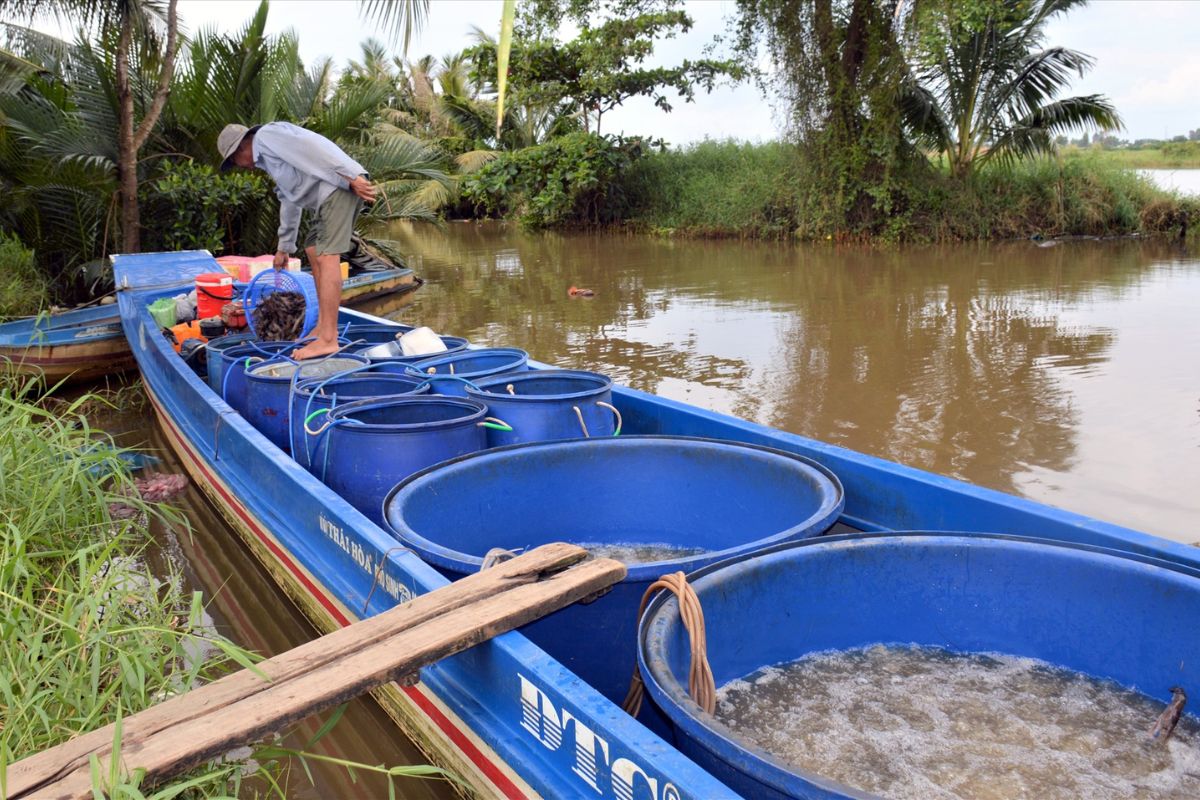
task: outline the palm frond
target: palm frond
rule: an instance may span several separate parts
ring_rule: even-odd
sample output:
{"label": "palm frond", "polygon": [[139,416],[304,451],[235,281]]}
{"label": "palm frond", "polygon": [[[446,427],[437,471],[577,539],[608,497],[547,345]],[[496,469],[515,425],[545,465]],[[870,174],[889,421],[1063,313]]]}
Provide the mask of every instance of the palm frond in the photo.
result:
{"label": "palm frond", "polygon": [[429,0],[360,0],[361,15],[376,22],[385,29],[389,29],[393,40],[399,38],[402,43],[402,52],[407,52],[413,33],[423,29],[429,14]]}
{"label": "palm frond", "polygon": [[459,174],[468,174],[476,171],[497,158],[501,152],[494,150],[472,150],[456,156],[454,160],[459,169]]}

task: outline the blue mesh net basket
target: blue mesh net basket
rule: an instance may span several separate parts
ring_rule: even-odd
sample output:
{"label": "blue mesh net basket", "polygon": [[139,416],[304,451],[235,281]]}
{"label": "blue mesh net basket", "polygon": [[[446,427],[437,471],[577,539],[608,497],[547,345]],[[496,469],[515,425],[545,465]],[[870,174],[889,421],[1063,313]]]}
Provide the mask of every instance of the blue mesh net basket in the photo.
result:
{"label": "blue mesh net basket", "polygon": [[266,296],[274,292],[296,292],[303,295],[305,303],[305,314],[301,334],[296,339],[302,339],[309,335],[316,325],[318,318],[318,302],[315,281],[308,273],[269,269],[261,272],[252,278],[247,286],[244,296],[244,305],[247,321],[251,330],[256,334],[254,318],[254,311]]}

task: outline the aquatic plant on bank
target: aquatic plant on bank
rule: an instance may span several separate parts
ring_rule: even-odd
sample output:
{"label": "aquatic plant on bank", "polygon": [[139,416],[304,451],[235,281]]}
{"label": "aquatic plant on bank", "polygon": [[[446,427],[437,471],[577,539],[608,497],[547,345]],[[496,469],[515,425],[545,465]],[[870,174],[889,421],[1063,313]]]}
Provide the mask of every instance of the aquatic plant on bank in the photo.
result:
{"label": "aquatic plant on bank", "polygon": [[934,161],[915,170],[895,196],[892,214],[853,227],[845,225],[812,173],[822,167],[812,164],[803,152],[783,143],[751,143],[706,141],[683,148],[645,154],[618,181],[627,223],[632,229],[665,235],[823,240],[827,238],[875,241],[943,241],[1073,235],[1111,236],[1138,233],[1177,233],[1182,220],[1190,220],[1193,231],[1200,217],[1196,201],[1157,188],[1150,179],[1100,158],[1042,158],[1021,160],[1009,165],[991,163],[968,178],[955,177]]}
{"label": "aquatic plant on bank", "polygon": [[[92,429],[86,412],[99,402],[89,396],[47,406],[11,383],[0,387],[0,796],[5,796],[4,775],[14,762],[121,719],[258,659],[206,625],[200,592],[188,593],[175,575],[156,576],[146,567],[149,516],[179,528],[187,524],[175,511],[139,500],[126,464],[106,436]],[[245,791],[260,795],[284,797],[282,772],[292,758],[308,772],[307,760],[323,757],[269,745],[255,752],[242,748],[232,757],[151,789],[135,774],[93,772],[97,795],[115,798],[238,797]],[[346,763],[347,768],[384,773],[390,782],[401,776],[450,777],[433,767],[387,767]],[[118,503],[138,511],[131,519],[116,519],[109,507]],[[326,731],[340,715],[335,713],[321,730]]]}

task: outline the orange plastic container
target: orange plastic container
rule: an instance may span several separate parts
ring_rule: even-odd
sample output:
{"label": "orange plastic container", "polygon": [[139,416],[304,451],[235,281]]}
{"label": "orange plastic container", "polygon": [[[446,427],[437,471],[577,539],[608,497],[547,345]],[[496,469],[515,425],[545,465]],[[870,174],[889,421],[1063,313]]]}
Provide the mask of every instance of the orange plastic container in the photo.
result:
{"label": "orange plastic container", "polygon": [[195,280],[197,299],[197,318],[202,319],[220,315],[222,306],[229,302],[233,296],[233,278],[227,272],[199,274]]}
{"label": "orange plastic container", "polygon": [[181,323],[170,328],[175,338],[175,342],[173,346],[176,352],[180,352],[182,344],[186,339],[193,338],[199,339],[203,342],[208,342],[207,338],[201,334],[198,320],[187,323]]}

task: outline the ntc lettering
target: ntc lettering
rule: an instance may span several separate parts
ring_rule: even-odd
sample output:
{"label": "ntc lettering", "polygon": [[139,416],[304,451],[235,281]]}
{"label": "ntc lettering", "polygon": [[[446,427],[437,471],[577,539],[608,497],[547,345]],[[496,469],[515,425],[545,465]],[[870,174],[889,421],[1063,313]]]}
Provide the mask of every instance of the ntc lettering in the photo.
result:
{"label": "ntc lettering", "polygon": [[[589,728],[584,722],[573,717],[570,711],[564,708],[560,714],[549,697],[523,675],[517,674],[520,680],[522,713],[521,727],[531,734],[549,750],[556,751],[561,747],[568,728],[574,729],[575,761],[571,771],[599,794],[604,795],[608,787],[617,800],[634,800],[636,787],[644,787],[636,796],[652,800],[682,800],[678,790],[672,783],[663,783],[660,790],[660,781],[631,760],[621,757],[610,763],[610,747],[608,742]],[[608,780],[603,780],[602,773],[607,768]]]}

